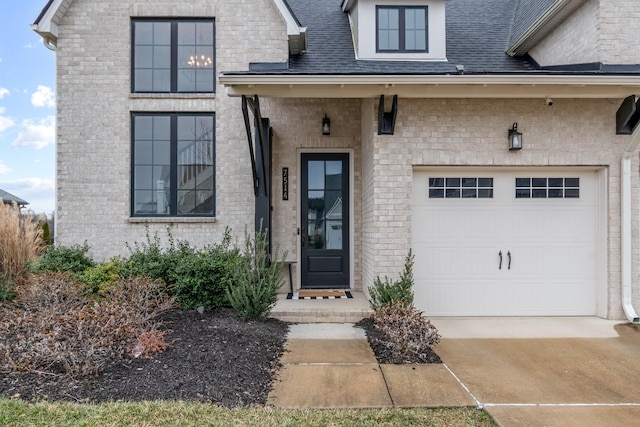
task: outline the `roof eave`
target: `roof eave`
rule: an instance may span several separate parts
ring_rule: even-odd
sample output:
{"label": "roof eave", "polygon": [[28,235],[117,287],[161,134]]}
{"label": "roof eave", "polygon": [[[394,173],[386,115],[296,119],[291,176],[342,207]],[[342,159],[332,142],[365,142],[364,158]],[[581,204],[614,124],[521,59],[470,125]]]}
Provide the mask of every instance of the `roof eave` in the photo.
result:
{"label": "roof eave", "polygon": [[305,53],[307,49],[307,31],[306,27],[301,27],[291,33],[288,32],[289,46],[289,53],[292,55],[297,55]]}
{"label": "roof eave", "polygon": [[389,95],[395,94],[405,98],[543,98],[547,97],[566,98],[622,98],[631,93],[640,93],[640,75],[539,75],[533,76],[529,74],[463,75],[237,75],[222,74],[219,78],[220,83],[224,85],[229,96],[255,95],[276,98],[374,98],[382,94]]}
{"label": "roof eave", "polygon": [[587,0],[557,0],[552,7],[551,7],[541,16],[519,37],[508,47],[507,54],[511,56],[521,56],[525,54],[545,37],[562,22],[575,11],[579,7]]}
{"label": "roof eave", "polygon": [[274,4],[285,22],[287,27],[287,33],[289,41],[289,51],[290,55],[298,55],[306,52],[307,48],[307,28],[300,25],[300,24],[295,16],[284,0],[273,0]]}
{"label": "roof eave", "polygon": [[30,24],[31,29],[41,36],[46,47],[50,49],[54,50],[57,45],[58,28],[57,24],[50,22],[49,21],[46,27],[40,24]]}
{"label": "roof eave", "polygon": [[344,12],[348,12],[352,9],[356,2],[356,0],[343,0],[341,7],[343,11]]}
{"label": "roof eave", "polygon": [[50,0],[45,6],[34,23],[30,26],[32,30],[39,34],[43,39],[45,46],[51,49],[55,49],[58,37],[58,24],[71,4],[73,0]]}

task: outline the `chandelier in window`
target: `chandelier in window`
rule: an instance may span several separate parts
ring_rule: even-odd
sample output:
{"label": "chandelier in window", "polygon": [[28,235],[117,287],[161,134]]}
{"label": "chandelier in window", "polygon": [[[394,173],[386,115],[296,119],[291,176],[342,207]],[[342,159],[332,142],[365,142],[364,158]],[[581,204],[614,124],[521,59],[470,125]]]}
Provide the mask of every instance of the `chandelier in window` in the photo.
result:
{"label": "chandelier in window", "polygon": [[203,55],[191,55],[188,60],[186,64],[193,68],[207,68],[212,66],[213,62],[211,57]]}

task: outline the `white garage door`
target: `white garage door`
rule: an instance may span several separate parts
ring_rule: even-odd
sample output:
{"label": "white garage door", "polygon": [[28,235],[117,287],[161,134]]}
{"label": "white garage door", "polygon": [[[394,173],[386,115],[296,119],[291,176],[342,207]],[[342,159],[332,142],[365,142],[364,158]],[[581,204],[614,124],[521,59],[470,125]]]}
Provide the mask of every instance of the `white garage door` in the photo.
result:
{"label": "white garage door", "polygon": [[557,315],[596,315],[596,185],[595,172],[578,170],[546,171],[524,169],[516,171],[415,171],[413,190],[412,247],[415,253],[415,305],[429,316],[534,316]]}

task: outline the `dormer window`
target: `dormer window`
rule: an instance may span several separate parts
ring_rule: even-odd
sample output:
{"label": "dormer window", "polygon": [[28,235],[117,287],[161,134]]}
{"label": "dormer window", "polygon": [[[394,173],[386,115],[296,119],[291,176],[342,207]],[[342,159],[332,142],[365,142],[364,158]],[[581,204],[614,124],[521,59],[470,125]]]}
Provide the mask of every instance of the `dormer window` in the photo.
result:
{"label": "dormer window", "polygon": [[351,27],[356,58],[360,60],[405,61],[447,61],[446,54],[446,19],[445,14],[446,0],[343,0],[342,8],[347,13]]}
{"label": "dormer window", "polygon": [[427,7],[405,6],[377,6],[376,11],[377,33],[377,41],[376,52],[428,52],[427,11]]}

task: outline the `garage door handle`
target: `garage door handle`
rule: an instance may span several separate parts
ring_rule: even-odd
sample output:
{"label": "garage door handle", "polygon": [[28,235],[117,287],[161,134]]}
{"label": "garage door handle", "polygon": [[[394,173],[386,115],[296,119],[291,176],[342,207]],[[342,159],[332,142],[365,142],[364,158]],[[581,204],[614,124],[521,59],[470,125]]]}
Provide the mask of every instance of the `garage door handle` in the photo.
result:
{"label": "garage door handle", "polygon": [[501,270],[502,262],[502,253],[503,252],[499,251],[499,270]]}
{"label": "garage door handle", "polygon": [[511,263],[511,255],[510,251],[507,252],[508,260],[508,268],[510,271]]}

